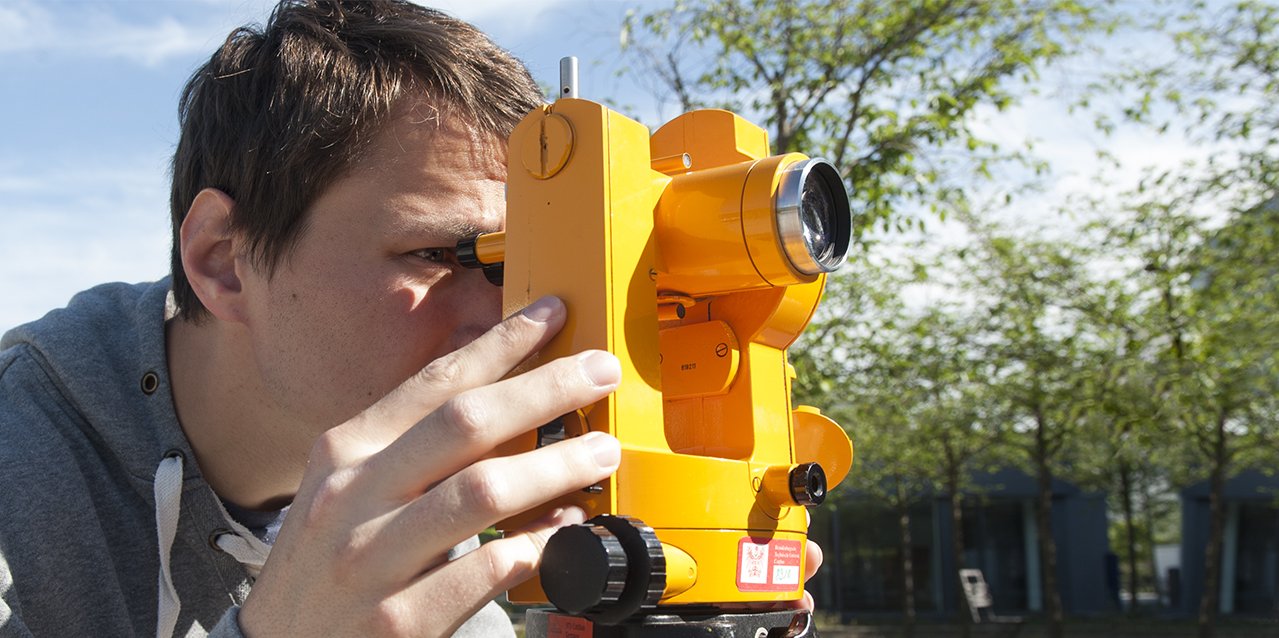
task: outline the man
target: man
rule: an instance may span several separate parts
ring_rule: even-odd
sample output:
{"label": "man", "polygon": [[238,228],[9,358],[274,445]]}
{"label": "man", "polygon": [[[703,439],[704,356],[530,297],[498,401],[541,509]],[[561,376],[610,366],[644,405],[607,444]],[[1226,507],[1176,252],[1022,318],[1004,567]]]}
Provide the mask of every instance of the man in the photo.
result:
{"label": "man", "polygon": [[500,292],[478,271],[458,267],[451,250],[459,239],[503,227],[506,136],[542,98],[524,67],[469,25],[401,1],[284,0],[261,30],[238,29],[191,79],[180,101],[181,137],[173,160],[173,278],[152,285],[104,285],[76,296],[68,307],[4,335],[0,362],[0,635],[220,635],[224,636],[513,635],[494,597],[534,573],[545,540],[557,527],[584,519],[579,508],[556,511],[527,529],[476,549],[475,534],[500,519],[602,480],[616,469],[621,454],[616,439],[596,432],[513,458],[484,459],[497,443],[606,396],[620,381],[619,363],[607,352],[582,353],[503,379],[562,327],[566,310],[559,300],[543,299],[500,323]]}
{"label": "man", "polygon": [[[181,138],[173,161],[173,282],[98,287],[75,297],[69,307],[5,335],[0,369],[0,634],[19,635],[392,635],[511,635],[509,621],[489,600],[532,573],[548,533],[584,517],[576,508],[556,513],[523,532],[472,551],[474,534],[501,518],[605,478],[619,463],[617,440],[596,433],[511,459],[480,460],[498,442],[607,395],[621,376],[615,357],[593,351],[500,381],[561,327],[566,309],[547,298],[500,323],[500,293],[479,272],[458,268],[450,249],[463,236],[503,227],[506,135],[542,99],[525,68],[473,28],[433,11],[402,3],[317,1],[282,3],[262,30],[238,29],[192,78],[181,99]],[[269,544],[289,503],[289,514],[264,565]],[[165,307],[170,284],[177,307]]]}

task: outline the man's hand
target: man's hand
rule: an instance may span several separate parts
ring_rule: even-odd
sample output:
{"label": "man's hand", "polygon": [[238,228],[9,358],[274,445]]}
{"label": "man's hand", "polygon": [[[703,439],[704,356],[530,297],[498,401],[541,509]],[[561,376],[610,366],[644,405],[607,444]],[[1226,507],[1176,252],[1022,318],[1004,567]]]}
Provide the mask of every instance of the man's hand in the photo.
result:
{"label": "man's hand", "polygon": [[557,360],[509,379],[501,378],[544,345],[563,326],[565,311],[560,300],[544,298],[455,353],[438,359],[360,415],[320,436],[311,453],[308,468],[274,549],[240,614],[241,629],[251,637],[316,635],[337,636],[448,635],[497,594],[533,575],[548,536],[560,526],[580,522],[585,515],[577,508],[556,511],[525,529],[448,563],[447,550],[499,520],[606,478],[616,469],[621,452],[616,438],[596,432],[510,458],[483,459],[497,444],[607,396],[620,381],[620,366],[611,354],[595,351]]}

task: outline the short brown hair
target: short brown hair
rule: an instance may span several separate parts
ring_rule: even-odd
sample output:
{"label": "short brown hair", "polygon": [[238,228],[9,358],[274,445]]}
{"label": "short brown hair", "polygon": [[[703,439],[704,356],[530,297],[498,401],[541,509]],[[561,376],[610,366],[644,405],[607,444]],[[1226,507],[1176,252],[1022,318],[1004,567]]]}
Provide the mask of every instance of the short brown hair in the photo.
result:
{"label": "short brown hair", "polygon": [[344,175],[369,147],[370,142],[406,99],[422,98],[474,131],[505,139],[521,118],[544,100],[526,68],[473,26],[436,11],[398,0],[282,0],[263,28],[239,27],[187,83],[179,103],[180,137],[172,164],[171,214],[173,227],[171,262],[174,296],[183,319],[200,320],[207,312],[193,291],[180,262],[180,227],[195,196],[204,188],[219,188],[236,201],[231,228],[246,237],[248,257],[270,274],[287,255],[306,227],[305,212],[332,182]]}

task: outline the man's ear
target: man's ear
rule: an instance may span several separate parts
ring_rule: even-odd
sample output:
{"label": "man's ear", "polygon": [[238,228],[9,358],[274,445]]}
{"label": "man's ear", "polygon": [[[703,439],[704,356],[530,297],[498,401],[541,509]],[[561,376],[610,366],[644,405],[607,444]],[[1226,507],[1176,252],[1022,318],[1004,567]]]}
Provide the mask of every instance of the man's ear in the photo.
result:
{"label": "man's ear", "polygon": [[183,267],[191,287],[205,308],[218,319],[242,324],[246,319],[242,275],[238,267],[241,245],[231,226],[235,201],[227,194],[217,189],[207,188],[199,192],[192,203],[180,229],[180,250]]}

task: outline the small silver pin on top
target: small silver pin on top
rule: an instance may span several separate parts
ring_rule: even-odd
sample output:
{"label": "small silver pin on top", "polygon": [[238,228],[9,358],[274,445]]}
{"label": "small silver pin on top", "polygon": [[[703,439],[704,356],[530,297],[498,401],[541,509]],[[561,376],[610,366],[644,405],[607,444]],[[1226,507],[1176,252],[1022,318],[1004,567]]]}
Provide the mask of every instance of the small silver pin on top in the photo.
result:
{"label": "small silver pin on top", "polygon": [[560,59],[560,98],[578,98],[578,59],[574,56],[569,56]]}

